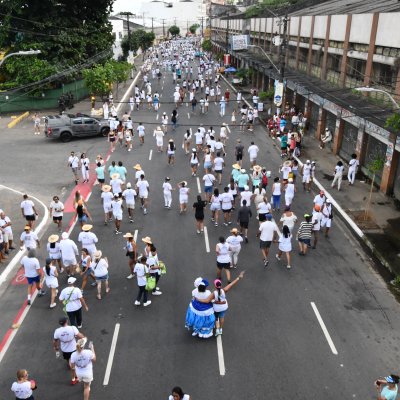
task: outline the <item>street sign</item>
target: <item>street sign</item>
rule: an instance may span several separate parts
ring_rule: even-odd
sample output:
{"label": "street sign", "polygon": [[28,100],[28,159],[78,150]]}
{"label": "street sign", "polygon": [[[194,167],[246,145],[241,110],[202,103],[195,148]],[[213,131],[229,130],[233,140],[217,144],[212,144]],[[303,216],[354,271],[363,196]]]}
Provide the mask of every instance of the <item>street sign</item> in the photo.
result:
{"label": "street sign", "polygon": [[281,106],[283,97],[283,83],[281,82],[276,82],[275,87],[274,99],[274,103],[277,107]]}

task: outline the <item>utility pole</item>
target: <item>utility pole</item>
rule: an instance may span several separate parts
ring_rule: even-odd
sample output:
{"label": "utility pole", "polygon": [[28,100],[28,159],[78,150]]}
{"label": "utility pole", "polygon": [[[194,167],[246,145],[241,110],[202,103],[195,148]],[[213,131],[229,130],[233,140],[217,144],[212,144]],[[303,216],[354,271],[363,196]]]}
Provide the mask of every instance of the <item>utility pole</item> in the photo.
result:
{"label": "utility pole", "polygon": [[187,35],[189,32],[189,20],[187,20]]}
{"label": "utility pole", "polygon": [[154,26],[153,25],[154,17],[151,17],[151,30],[153,34],[154,32]]}
{"label": "utility pole", "polygon": [[228,13],[227,17],[228,16],[227,20],[226,37],[226,54],[229,54],[229,17],[230,17]]}
{"label": "utility pole", "polygon": [[288,21],[288,17],[287,13],[286,13],[283,19],[283,36],[281,44],[280,55],[280,78],[282,82],[283,84],[284,82],[284,77],[286,60],[287,44],[287,33]]}
{"label": "utility pole", "polygon": [[165,19],[162,19],[163,31],[163,36],[165,40]]}
{"label": "utility pole", "polygon": [[174,18],[174,23],[175,27],[177,23],[177,19],[175,16]]}
{"label": "utility pole", "polygon": [[126,16],[127,20],[126,19],[127,23],[128,39],[129,48],[129,52],[131,49],[131,39],[130,24],[129,17],[134,14],[130,13],[132,12],[121,12],[120,15],[122,15]]}
{"label": "utility pole", "polygon": [[203,30],[204,17],[199,18],[201,19],[201,37],[203,37],[203,33],[204,35]]}

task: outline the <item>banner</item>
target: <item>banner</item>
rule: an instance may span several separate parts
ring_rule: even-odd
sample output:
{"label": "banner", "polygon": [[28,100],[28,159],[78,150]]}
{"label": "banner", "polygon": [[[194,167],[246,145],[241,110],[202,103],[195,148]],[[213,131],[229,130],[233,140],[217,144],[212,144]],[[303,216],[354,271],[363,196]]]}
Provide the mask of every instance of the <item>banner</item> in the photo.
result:
{"label": "banner", "polygon": [[284,87],[283,82],[276,82],[275,87],[274,100],[274,104],[278,107],[282,106],[283,92]]}
{"label": "banner", "polygon": [[237,50],[242,50],[247,49],[249,41],[249,35],[233,35],[231,38],[231,46],[232,50],[236,51]]}

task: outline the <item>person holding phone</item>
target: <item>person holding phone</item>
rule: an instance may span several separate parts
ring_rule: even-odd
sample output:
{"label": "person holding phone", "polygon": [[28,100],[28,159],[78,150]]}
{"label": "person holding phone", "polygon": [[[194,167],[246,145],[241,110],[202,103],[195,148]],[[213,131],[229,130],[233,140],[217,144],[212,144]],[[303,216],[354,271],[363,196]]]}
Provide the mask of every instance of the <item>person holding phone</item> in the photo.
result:
{"label": "person holding phone", "polygon": [[23,369],[17,370],[17,381],[12,384],[11,390],[15,395],[17,400],[23,400],[21,399],[30,400],[34,400],[33,394],[33,390],[37,388],[35,380],[28,380],[29,375],[27,370]]}

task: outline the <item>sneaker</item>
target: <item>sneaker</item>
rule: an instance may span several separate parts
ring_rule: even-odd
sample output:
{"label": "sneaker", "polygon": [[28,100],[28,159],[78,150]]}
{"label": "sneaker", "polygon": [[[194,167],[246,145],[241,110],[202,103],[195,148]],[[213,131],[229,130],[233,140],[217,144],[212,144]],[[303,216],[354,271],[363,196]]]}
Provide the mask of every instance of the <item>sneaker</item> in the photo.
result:
{"label": "sneaker", "polygon": [[266,258],[264,261],[264,266],[267,267],[269,263],[269,262]]}
{"label": "sneaker", "polygon": [[213,224],[216,226],[218,226],[218,223]]}
{"label": "sneaker", "polygon": [[221,327],[219,330],[219,335],[222,335],[223,331],[223,330]]}
{"label": "sneaker", "polygon": [[129,222],[132,223],[135,221],[132,219],[130,219]]}
{"label": "sneaker", "polygon": [[81,329],[82,327],[82,323],[81,325],[77,326],[78,329]]}
{"label": "sneaker", "polygon": [[133,278],[134,278],[135,275],[134,274],[130,274],[130,275],[126,277],[126,279],[130,279],[129,280]]}
{"label": "sneaker", "polygon": [[279,262],[281,259],[278,254],[276,254],[276,258]]}
{"label": "sneaker", "polygon": [[45,295],[47,293],[45,291],[41,290],[38,292],[38,297],[41,297]]}
{"label": "sneaker", "polygon": [[157,291],[152,292],[152,294],[158,296],[158,295],[162,295],[162,292],[157,290]]}
{"label": "sneaker", "polygon": [[79,382],[78,378],[75,378],[71,380],[71,385],[75,385],[79,383]]}
{"label": "sneaker", "polygon": [[211,218],[211,221],[214,222],[216,220],[213,218]]}
{"label": "sneaker", "polygon": [[92,282],[91,285],[92,287],[96,287],[97,285],[97,283],[96,282]]}
{"label": "sneaker", "polygon": [[139,300],[138,302],[137,300],[133,303],[137,306],[139,306],[141,304]]}
{"label": "sneaker", "polygon": [[248,243],[249,242],[248,237],[245,237],[245,242]]}
{"label": "sneaker", "polygon": [[216,328],[215,333],[215,337],[219,336],[220,334],[220,329]]}
{"label": "sneaker", "polygon": [[287,265],[287,269],[291,269],[291,266],[289,265]]}
{"label": "sneaker", "polygon": [[233,223],[230,221],[229,220],[228,225],[231,225]]}
{"label": "sneaker", "polygon": [[197,230],[197,234],[200,234],[201,233],[200,230]]}
{"label": "sneaker", "polygon": [[160,291],[160,288],[158,287],[154,288],[157,290],[155,291]]}
{"label": "sneaker", "polygon": [[147,213],[147,209],[144,209],[143,211],[144,215],[147,215],[148,211]]}
{"label": "sneaker", "polygon": [[145,307],[146,307],[151,304],[151,301],[149,300],[142,305]]}
{"label": "sneaker", "polygon": [[29,305],[30,307],[31,303],[31,300],[28,299],[27,301],[27,305]]}
{"label": "sneaker", "polygon": [[227,225],[229,224],[224,222],[223,225],[225,226],[229,226]]}

